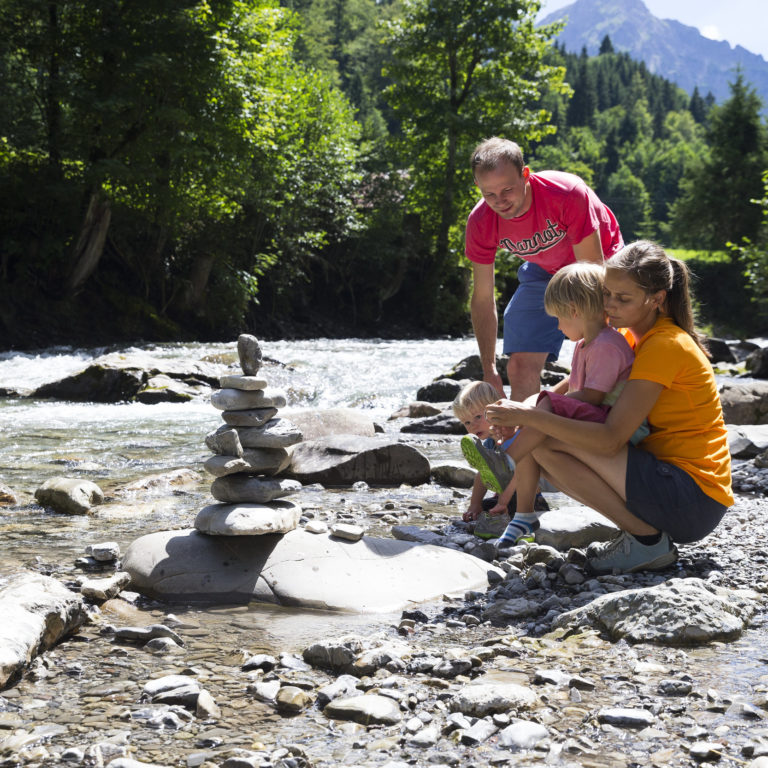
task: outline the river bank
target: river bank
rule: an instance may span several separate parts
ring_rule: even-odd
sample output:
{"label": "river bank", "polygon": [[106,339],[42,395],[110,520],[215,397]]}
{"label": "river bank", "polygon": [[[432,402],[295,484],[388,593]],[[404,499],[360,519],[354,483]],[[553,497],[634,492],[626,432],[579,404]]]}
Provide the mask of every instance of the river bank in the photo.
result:
{"label": "river bank", "polygon": [[[766,553],[762,541],[768,510],[764,497],[743,493],[718,530],[698,545],[681,547],[681,562],[664,573],[568,581],[546,547],[523,548],[501,563],[506,576],[486,590],[415,607],[404,615],[361,617],[256,605],[208,607],[151,602],[128,592],[104,605],[97,620],[38,660],[18,684],[0,693],[0,750],[5,765],[101,765],[120,755],[153,764],[178,766],[475,765],[531,764],[600,766],[721,764],[737,766],[767,754],[764,604],[759,595],[749,598],[753,612],[749,627],[738,639],[719,640],[697,648],[628,643],[595,631],[566,632],[555,625],[562,614],[633,588],[652,588],[674,579],[721,588],[736,596],[765,582]],[[210,405],[86,405],[3,400],[2,478],[21,491],[22,503],[0,514],[3,539],[2,575],[24,568],[73,584],[86,573],[76,562],[87,543],[115,539],[123,549],[141,533],[186,527],[208,498],[209,477],[181,488],[161,486],[118,501],[112,494],[117,486],[153,473],[184,467],[198,470],[205,454],[204,435],[219,423]],[[270,371],[270,378],[290,394],[292,404],[360,407],[394,433],[398,427],[385,419],[421,385],[475,349],[473,340],[424,344],[321,342],[265,348],[265,354],[284,363]],[[463,489],[427,484],[395,488],[308,489],[302,503],[319,519],[360,523],[371,536],[391,536],[394,525],[411,525],[432,533],[454,531],[469,494]],[[108,491],[110,514],[73,518],[47,513],[32,502],[32,493],[46,476],[63,473],[93,478]],[[67,352],[14,361],[14,374],[0,375],[0,384],[18,389],[60,377],[63,368],[83,367],[83,355]],[[149,681],[180,673],[209,693],[217,709],[191,709],[184,697],[153,700],[144,690]],[[350,679],[342,664],[330,671],[306,650],[330,645],[368,658]],[[130,642],[114,630],[157,624],[169,627],[184,645]],[[408,435],[430,459],[458,458],[455,436]],[[324,709],[330,683],[339,698],[356,697],[376,710],[332,715]],[[226,359],[229,346],[194,350]],[[162,349],[158,353],[190,355],[190,349]],[[481,683],[496,685],[479,701]]]}

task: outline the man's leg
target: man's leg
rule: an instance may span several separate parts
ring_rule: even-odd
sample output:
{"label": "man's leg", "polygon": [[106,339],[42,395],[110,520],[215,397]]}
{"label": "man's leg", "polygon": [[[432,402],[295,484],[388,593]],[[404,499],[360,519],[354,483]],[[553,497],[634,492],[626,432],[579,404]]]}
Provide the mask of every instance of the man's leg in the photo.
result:
{"label": "man's leg", "polygon": [[510,399],[520,401],[540,391],[541,372],[546,362],[548,354],[547,352],[518,352],[510,354],[507,366],[507,373],[510,386]]}
{"label": "man's leg", "polygon": [[504,311],[504,353],[510,355],[507,370],[512,400],[521,400],[539,392],[541,372],[548,357],[553,360],[558,357],[564,337],[558,329],[558,319],[548,316],[544,308],[544,295],[551,276],[537,265],[526,262],[518,270],[519,285]]}

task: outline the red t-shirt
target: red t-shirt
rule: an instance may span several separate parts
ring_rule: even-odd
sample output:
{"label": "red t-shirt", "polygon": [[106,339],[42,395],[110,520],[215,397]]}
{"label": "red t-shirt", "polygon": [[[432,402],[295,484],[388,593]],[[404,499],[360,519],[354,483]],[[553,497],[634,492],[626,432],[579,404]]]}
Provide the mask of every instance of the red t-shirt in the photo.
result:
{"label": "red t-shirt", "polygon": [[584,181],[572,174],[555,171],[545,171],[530,174],[529,179],[532,203],[528,211],[520,217],[504,220],[481,199],[469,215],[466,230],[466,255],[472,261],[483,264],[494,263],[497,249],[502,248],[514,255],[538,265],[551,274],[575,260],[573,246],[595,231],[599,231],[604,257],[610,257],[624,245],[617,221],[613,213]]}

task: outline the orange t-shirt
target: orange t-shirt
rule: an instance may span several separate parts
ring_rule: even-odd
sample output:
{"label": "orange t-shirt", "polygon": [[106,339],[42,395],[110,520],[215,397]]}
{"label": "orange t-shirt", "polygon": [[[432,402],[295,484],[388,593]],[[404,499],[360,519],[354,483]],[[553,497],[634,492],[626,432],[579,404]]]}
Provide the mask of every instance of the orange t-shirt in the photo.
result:
{"label": "orange t-shirt", "polygon": [[635,360],[628,379],[653,381],[665,387],[648,415],[650,434],[641,443],[642,448],[652,453],[659,459],[681,468],[691,476],[704,493],[725,506],[731,506],[734,502],[731,486],[731,463],[721,405],[711,365],[704,354],[689,335],[668,317],[660,317],[652,328],[638,341]]}

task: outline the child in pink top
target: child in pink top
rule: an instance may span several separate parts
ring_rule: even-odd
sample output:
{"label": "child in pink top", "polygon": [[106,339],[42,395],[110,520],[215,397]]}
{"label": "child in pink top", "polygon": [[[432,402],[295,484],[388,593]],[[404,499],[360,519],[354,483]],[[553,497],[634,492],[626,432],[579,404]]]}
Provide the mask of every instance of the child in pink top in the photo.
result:
{"label": "child in pink top", "polygon": [[[589,262],[577,262],[563,268],[554,275],[546,290],[545,305],[547,313],[558,318],[558,328],[572,341],[578,341],[573,354],[571,376],[551,390],[540,392],[537,407],[574,419],[603,422],[629,376],[634,358],[634,353],[628,342],[618,331],[608,326],[603,306],[603,267]],[[497,506],[490,510],[491,514],[505,511],[513,493],[517,491],[517,512],[498,542],[498,546],[509,546],[531,535],[538,527],[538,515],[533,506],[539,480],[539,467],[529,454],[545,440],[545,434],[524,426],[500,444],[515,466],[514,480],[505,488],[494,489],[500,494]],[[491,480],[493,457],[485,456],[483,446],[476,446],[481,475],[485,466],[489,468],[483,479]],[[633,436],[633,442],[638,442],[648,433],[646,427],[644,433]]]}

